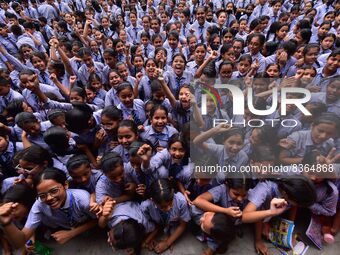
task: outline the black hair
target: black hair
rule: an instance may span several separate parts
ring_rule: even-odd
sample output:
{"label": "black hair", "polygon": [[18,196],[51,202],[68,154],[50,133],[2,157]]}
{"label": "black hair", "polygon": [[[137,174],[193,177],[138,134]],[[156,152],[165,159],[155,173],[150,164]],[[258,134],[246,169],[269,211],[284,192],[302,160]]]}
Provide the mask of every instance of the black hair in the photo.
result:
{"label": "black hair", "polygon": [[52,109],[48,111],[47,116],[48,120],[52,123],[53,123],[54,119],[58,117],[63,116],[65,117],[65,112],[63,110],[59,109]]}
{"label": "black hair", "polygon": [[215,213],[211,221],[213,226],[210,230],[210,235],[218,245],[218,250],[220,250],[224,252],[227,250],[228,246],[231,242],[236,236],[236,230],[234,222],[231,217],[223,213]]}
{"label": "black hair", "polygon": [[267,56],[269,56],[274,54],[278,48],[278,44],[279,45],[277,42],[272,41],[269,41],[265,42],[264,47],[266,49],[267,53],[266,57]]}
{"label": "black hair", "polygon": [[274,152],[272,147],[268,145],[256,145],[255,147],[254,145],[250,158],[255,162],[271,161],[275,162],[276,160],[276,156]]}
{"label": "black hair", "polygon": [[6,79],[2,77],[0,77],[0,86],[11,86],[11,79]]}
{"label": "black hair", "polygon": [[131,129],[131,131],[132,131],[136,134],[138,134],[138,128],[135,122],[134,121],[125,119],[126,120],[122,120],[119,124],[118,129],[123,127],[127,127]]}
{"label": "black hair", "polygon": [[117,164],[119,165],[123,165],[124,163],[121,157],[118,153],[114,152],[109,152],[104,155],[101,160],[101,168],[104,174],[106,174],[110,172],[114,169]]}
{"label": "black hair", "polygon": [[238,173],[228,174],[227,176],[226,183],[229,189],[243,189],[246,191],[248,191],[252,186],[252,179],[245,173],[240,172]]}
{"label": "black hair", "polygon": [[248,61],[251,65],[252,63],[252,58],[250,54],[242,54],[240,57],[239,62],[244,61]]}
{"label": "black hair", "polygon": [[60,184],[65,185],[67,180],[66,174],[61,170],[54,167],[48,167],[42,172],[33,177],[33,181],[34,187],[37,187],[42,181],[47,180],[53,180]]}
{"label": "black hair", "polygon": [[71,91],[71,92],[75,92],[81,97],[85,100],[87,96],[86,94],[86,90],[85,89],[81,87],[76,86],[72,88]]}
{"label": "black hair", "polygon": [[15,118],[15,122],[19,127],[23,129],[23,128],[25,124],[38,122],[38,120],[33,113],[27,112],[22,112],[18,114],[17,114]]}
{"label": "black hair", "polygon": [[301,207],[308,207],[315,203],[316,201],[316,192],[314,184],[312,183],[310,179],[302,175],[297,174],[288,177],[278,178],[273,181],[278,184],[278,188],[285,193],[288,197],[288,199],[296,203]]}
{"label": "black hair", "polygon": [[304,47],[303,53],[304,57],[309,51],[310,50],[313,48],[317,48],[320,49],[320,48],[319,44],[315,43],[311,43],[309,44]]}
{"label": "black hair", "polygon": [[101,116],[105,115],[106,116],[110,119],[115,120],[122,120],[123,118],[122,111],[115,106],[113,105],[111,105],[104,108],[101,113]]}
{"label": "black hair", "polygon": [[335,125],[337,132],[339,131],[340,127],[340,118],[334,113],[330,112],[326,112],[324,113],[323,113],[317,118],[313,121],[313,126],[315,126],[321,124],[330,124]]}
{"label": "black hair", "polygon": [[145,230],[142,224],[139,224],[136,220],[129,218],[131,219],[124,220],[115,225],[112,230],[113,237],[115,241],[114,243],[114,247],[118,249],[124,249],[133,248],[135,253],[140,254],[141,247],[144,239],[145,234]]}
{"label": "black hair", "polygon": [[[37,145],[34,144],[29,147],[19,152],[17,156],[16,154],[13,160],[18,160],[16,161],[22,160],[36,164],[40,164],[39,165],[44,163],[44,161],[47,161],[47,166],[53,166],[53,160],[51,156],[47,150]],[[18,156],[19,158],[16,157]]]}
{"label": "black hair", "polygon": [[89,128],[89,122],[92,117],[92,109],[87,104],[79,103],[73,103],[74,108],[66,112],[65,117],[66,122],[68,130],[75,133],[79,133],[83,130]]}
{"label": "black hair", "polygon": [[166,107],[162,105],[156,105],[151,109],[150,114],[150,118],[153,118],[154,115],[157,110],[161,110],[165,111],[167,117],[168,115],[168,111]]}
{"label": "black hair", "polygon": [[231,137],[232,136],[237,135],[241,136],[241,139],[244,140],[245,135],[243,130],[241,128],[233,127],[222,135],[223,141],[224,141]]}
{"label": "black hair", "polygon": [[79,49],[78,54],[80,58],[82,58],[86,56],[91,56],[91,50],[85,47],[83,47]]}
{"label": "black hair", "polygon": [[173,200],[174,196],[174,189],[171,184],[171,182],[167,179],[159,179],[157,180],[151,184],[150,189],[150,194],[152,199],[156,204],[160,204],[163,202],[169,202]]}
{"label": "black hair", "polygon": [[52,151],[58,153],[62,153],[68,148],[69,144],[69,140],[68,135],[65,129],[59,126],[52,126],[45,131],[43,135],[43,138],[46,144],[50,147]]}
{"label": "black hair", "polygon": [[183,148],[185,152],[185,153],[184,157],[182,161],[183,165],[187,165],[189,163],[190,149],[188,144],[187,144],[186,140],[182,138],[179,134],[175,134],[171,136],[168,141],[168,149],[170,149],[172,145],[173,144],[177,142],[181,143]]}
{"label": "black hair", "polygon": [[121,91],[125,90],[126,89],[131,89],[129,90],[133,91],[133,87],[132,87],[131,83],[127,82],[129,81],[125,81],[121,83],[117,86],[116,91],[117,95],[119,95]]}
{"label": "black hair", "polygon": [[265,36],[261,33],[256,32],[251,34],[247,37],[247,41],[250,42],[253,38],[257,37],[259,40],[259,42],[261,47],[264,45],[265,41]]}
{"label": "black hair", "polygon": [[90,161],[86,155],[84,154],[77,154],[75,155],[74,155],[70,158],[69,159],[66,164],[66,169],[67,167],[68,172],[73,172],[71,171],[85,164],[90,166]]}
{"label": "black hair", "polygon": [[279,49],[284,49],[287,53],[288,57],[292,56],[295,53],[296,49],[296,44],[290,41],[286,41],[282,43],[281,43],[278,48]]}
{"label": "black hair", "polygon": [[3,202],[6,203],[11,202],[15,203],[19,203],[25,206],[26,208],[31,209],[31,208],[35,201],[36,195],[36,194],[35,190],[31,188],[28,184],[24,182],[25,183],[18,183],[9,188],[5,193],[3,198]]}

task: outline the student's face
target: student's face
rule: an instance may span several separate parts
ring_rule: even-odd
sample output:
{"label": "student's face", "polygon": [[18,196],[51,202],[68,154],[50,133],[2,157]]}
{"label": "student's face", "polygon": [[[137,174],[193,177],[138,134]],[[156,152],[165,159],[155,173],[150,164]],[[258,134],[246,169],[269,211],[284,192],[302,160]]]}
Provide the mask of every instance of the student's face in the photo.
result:
{"label": "student's face", "polygon": [[25,102],[23,102],[22,107],[24,112],[29,112],[33,113],[33,109]]}
{"label": "student's face", "polygon": [[329,57],[327,60],[327,64],[326,64],[328,69],[334,72],[338,69],[340,61],[340,54],[338,58],[337,56]]}
{"label": "student's face", "polygon": [[146,30],[148,30],[150,27],[150,22],[148,18],[144,18],[142,21],[143,28]]}
{"label": "student's face", "polygon": [[231,33],[227,32],[223,37],[223,42],[225,43],[229,43],[227,44],[232,43],[233,37],[233,35]]}
{"label": "student's face", "polygon": [[121,54],[123,54],[125,49],[125,47],[123,43],[122,42],[118,42],[116,46],[116,51]]}
{"label": "student's face", "polygon": [[287,36],[288,30],[288,26],[285,26],[281,27],[277,33],[277,37],[282,40]]}
{"label": "student's face", "polygon": [[2,152],[6,150],[8,146],[8,137],[4,137],[0,136],[0,152]]}
{"label": "student's face", "polygon": [[190,106],[190,92],[189,88],[186,88],[184,87],[180,89],[179,94],[179,101],[180,101],[182,106],[184,109],[188,109]]}
{"label": "student's face", "polygon": [[130,154],[130,159],[131,165],[136,171],[140,171],[141,169],[141,164],[142,162],[139,156],[131,156]]}
{"label": "student's face", "polygon": [[163,91],[164,90],[159,90],[155,92],[152,95],[152,99],[157,103],[161,104],[165,99],[165,95]]}
{"label": "student's face", "polygon": [[102,25],[104,28],[108,28],[109,24],[109,23],[108,19],[104,18],[102,20]]}
{"label": "student's face", "polygon": [[93,62],[92,56],[88,55],[84,55],[86,56],[83,56],[82,60],[88,68],[92,67],[94,65]]}
{"label": "student's face", "polygon": [[78,102],[83,103],[85,102],[84,98],[81,97],[77,92],[73,91],[70,93],[70,102],[73,103]]}
{"label": "student's face", "polygon": [[86,186],[89,183],[91,175],[91,168],[89,164],[83,164],[77,168],[73,169],[69,172],[73,182],[77,184],[82,186]]}
{"label": "student's face", "polygon": [[326,50],[326,49],[330,49],[333,45],[334,43],[334,39],[331,37],[326,37],[321,43],[322,48]]}
{"label": "student's face", "polygon": [[8,33],[8,31],[6,27],[4,28],[0,28],[0,35],[6,37],[7,37]]}
{"label": "student's face", "polygon": [[160,25],[157,20],[152,20],[151,23],[151,29],[155,32],[161,31],[160,30]]}
{"label": "student's face", "polygon": [[232,76],[233,70],[232,66],[228,64],[229,65],[223,65],[220,70],[219,75],[220,73],[220,78],[223,79],[230,79]]}
{"label": "student's face", "polygon": [[247,191],[245,189],[241,188],[237,189],[229,188],[229,194],[232,200],[236,201],[241,203],[245,199],[247,195]]}
{"label": "student's face", "polygon": [[212,233],[211,232],[211,230],[214,226],[212,222],[212,220],[215,214],[214,212],[205,212],[202,216],[199,221],[200,221],[200,226],[202,231],[208,234]]}
{"label": "student's face", "polygon": [[167,202],[163,202],[159,204],[157,204],[157,207],[160,211],[165,212],[169,212],[173,206],[173,201],[165,201]]}
{"label": "student's face", "polygon": [[321,144],[331,138],[335,136],[336,132],[336,127],[334,124],[322,123],[317,125],[312,125],[312,130],[311,134],[312,136],[312,140],[317,144]]}
{"label": "student's face", "polygon": [[119,184],[123,183],[124,179],[124,169],[123,165],[119,164],[116,164],[111,171],[109,171],[106,175],[106,176],[112,183]]}
{"label": "student's face", "polygon": [[277,3],[273,6],[274,12],[275,13],[277,13],[280,9],[281,7],[281,3],[277,2],[279,3]]}
{"label": "student's face", "polygon": [[11,86],[9,85],[1,85],[0,88],[0,96],[5,96],[9,93]]}
{"label": "student's face", "polygon": [[98,80],[93,80],[91,83],[91,87],[97,91],[99,91],[102,87],[102,83]]}
{"label": "student's face", "polygon": [[215,111],[216,110],[216,106],[214,101],[209,95],[207,98],[207,111],[209,114],[213,114]]}
{"label": "student's face", "polygon": [[180,15],[180,20],[182,24],[186,24],[188,20],[186,16],[182,13]]}
{"label": "student's face", "polygon": [[338,81],[337,81],[330,83],[327,87],[326,92],[327,100],[331,101],[329,102],[334,102],[338,99],[340,98],[340,82]]}
{"label": "student's face", "polygon": [[130,20],[133,25],[135,25],[137,20],[137,18],[135,14],[130,14]]}
{"label": "student's face", "polygon": [[130,147],[131,143],[137,140],[138,138],[137,134],[132,131],[131,128],[127,127],[121,127],[119,128],[118,129],[118,141],[123,147],[127,149]]}
{"label": "student's face", "polygon": [[277,66],[278,65],[273,65],[269,67],[266,72],[268,74],[269,78],[275,78],[279,77],[279,70]]}
{"label": "student's face", "polygon": [[196,13],[196,18],[199,24],[201,25],[205,23],[206,15],[205,16],[205,11],[201,8],[199,8]]}
{"label": "student's face", "polygon": [[317,59],[319,51],[319,49],[315,47],[316,48],[311,48],[306,54],[304,58],[305,62],[305,64],[307,64],[312,65]]}
{"label": "student's face", "polygon": [[203,62],[206,54],[206,51],[204,47],[202,46],[198,46],[200,47],[197,47],[194,54],[195,54],[195,56],[196,62],[201,63]]}
{"label": "student's face", "polygon": [[169,47],[170,45],[171,49],[176,49],[178,45],[178,41],[175,37],[171,36],[168,38]]}
{"label": "student's face", "polygon": [[96,41],[91,41],[90,46],[92,51],[96,53],[100,50],[99,49],[98,45]]}
{"label": "student's face", "polygon": [[122,81],[121,77],[115,72],[111,72],[109,75],[109,83],[112,88],[116,88]]}
{"label": "student's face", "polygon": [[251,53],[253,55],[257,54],[260,50],[262,46],[258,37],[256,36],[257,37],[253,37],[251,41],[249,42],[249,46],[248,46]]}
{"label": "student's face", "polygon": [[217,23],[221,26],[224,25],[225,21],[226,21],[227,17],[226,13],[222,12],[218,17]]}
{"label": "student's face", "polygon": [[175,142],[170,146],[169,151],[172,158],[173,159],[176,161],[179,161],[183,159],[185,155],[185,149],[182,144],[181,142]]}
{"label": "student's face", "polygon": [[303,49],[305,48],[301,47],[294,53],[294,57],[297,59],[299,59],[303,58]]}
{"label": "student's face", "polygon": [[30,209],[23,205],[24,204],[18,203],[17,202],[17,206],[13,209],[13,215],[12,213],[14,220],[20,220],[18,221],[25,219],[27,216],[30,210]]}
{"label": "student's face", "polygon": [[61,127],[65,129],[66,129],[66,124],[65,115],[60,115],[56,117],[55,117],[52,122],[53,124],[53,125]]}
{"label": "student's face", "polygon": [[240,61],[238,65],[238,71],[242,74],[244,74],[249,71],[250,67],[251,67],[251,63],[247,62],[249,61],[244,60],[242,61]]}
{"label": "student's face", "polygon": [[86,93],[87,99],[88,102],[92,102],[93,100],[96,96],[96,95],[92,90],[88,89],[86,89]]}
{"label": "student's face", "polygon": [[115,130],[117,130],[119,124],[119,120],[114,120],[110,118],[106,115],[102,115],[101,118],[101,125],[106,132],[111,132]]}
{"label": "student's face", "polygon": [[[112,50],[113,46],[113,43],[111,39],[107,39],[105,43],[105,47],[109,49],[110,47]],[[107,63],[105,59],[105,53],[104,55],[104,59],[106,63]],[[115,58],[110,56],[108,57],[111,57],[113,59]],[[121,37],[120,35],[120,39],[123,40]]]}
{"label": "student's face", "polygon": [[324,36],[328,33],[330,29],[330,25],[326,24],[322,26],[318,29],[318,35],[320,36]]}
{"label": "student's face", "polygon": [[30,135],[33,136],[39,135],[41,131],[41,127],[39,122],[30,122],[32,123],[28,123],[24,124],[23,129],[25,131]]}
{"label": "student's face", "polygon": [[[104,53],[104,59],[106,64],[110,66],[113,66],[115,63],[115,58],[112,56],[106,53]],[[112,48],[112,45],[111,46]]]}
{"label": "student's face", "polygon": [[131,108],[133,107],[133,103],[134,97],[133,92],[130,88],[126,88],[126,89],[121,90],[118,95],[119,98],[123,105],[124,104],[127,108]]}
{"label": "student's face", "polygon": [[46,68],[46,64],[43,60],[38,57],[34,56],[33,58],[32,56],[32,63],[34,67],[40,71],[44,71]]}
{"label": "student's face", "polygon": [[244,144],[242,137],[239,135],[234,135],[225,140],[224,145],[226,150],[230,157],[234,157],[242,148]]}
{"label": "student's face", "polygon": [[160,109],[156,110],[151,120],[151,124],[153,128],[156,132],[162,132],[162,131],[167,124],[167,115],[165,111]]}
{"label": "student's face", "polygon": [[120,64],[117,68],[118,71],[123,80],[126,80],[128,77],[128,73],[129,75],[128,71],[127,66],[126,68],[125,64]]}
{"label": "student's face", "polygon": [[61,208],[64,204],[66,200],[66,187],[59,183],[54,180],[43,180],[36,187],[38,195],[44,203],[45,203],[53,209],[57,209]]}
{"label": "student's face", "polygon": [[195,37],[194,37],[190,39],[189,42],[189,49],[191,52],[194,51],[197,44],[197,41]]}
{"label": "student's face", "polygon": [[242,43],[238,41],[235,41],[233,44],[233,46],[234,52],[237,57],[239,57],[243,49],[242,44]]}
{"label": "student's face", "polygon": [[163,42],[161,38],[159,37],[158,37],[154,39],[153,44],[155,48],[162,47]]}
{"label": "student's face", "polygon": [[258,129],[255,128],[255,130],[254,128],[249,138],[249,140],[250,144],[254,146],[255,145],[260,144],[261,141],[260,138]]}
{"label": "student's face", "polygon": [[149,43],[149,39],[148,38],[144,36],[144,37],[141,38],[141,43],[146,47],[148,44]]}
{"label": "student's face", "polygon": [[184,59],[180,56],[176,56],[173,61],[172,66],[173,70],[177,76],[178,76],[182,75],[185,68],[185,63]]}
{"label": "student's face", "polygon": [[[139,69],[143,68],[144,61],[143,60],[141,57],[135,57],[133,62],[134,62],[135,67],[139,68]],[[138,55],[140,55],[139,53]]]}

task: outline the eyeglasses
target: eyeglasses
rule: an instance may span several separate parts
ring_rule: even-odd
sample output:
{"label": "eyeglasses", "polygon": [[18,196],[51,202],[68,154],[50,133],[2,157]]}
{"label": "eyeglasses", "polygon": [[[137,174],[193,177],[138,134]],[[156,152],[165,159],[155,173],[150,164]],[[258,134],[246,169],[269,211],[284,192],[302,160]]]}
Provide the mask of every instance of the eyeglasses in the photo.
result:
{"label": "eyeglasses", "polygon": [[45,193],[41,193],[37,195],[37,199],[41,202],[45,202],[47,199],[49,195],[53,198],[57,197],[59,194],[61,188],[60,186],[58,187],[52,188],[52,189]]}

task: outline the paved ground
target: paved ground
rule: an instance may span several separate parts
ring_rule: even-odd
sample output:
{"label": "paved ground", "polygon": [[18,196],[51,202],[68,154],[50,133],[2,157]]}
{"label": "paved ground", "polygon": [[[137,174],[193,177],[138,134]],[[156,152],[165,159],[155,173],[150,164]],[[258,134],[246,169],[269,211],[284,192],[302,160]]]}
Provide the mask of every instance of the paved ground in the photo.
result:
{"label": "paved ground", "polygon": [[[64,255],[72,255],[76,254],[89,255],[100,255],[113,254],[122,255],[127,253],[121,251],[117,252],[113,252],[106,242],[106,235],[100,230],[96,230],[94,234],[79,237],[62,246],[53,241],[49,241],[45,244],[54,249],[53,254]],[[162,254],[169,255],[200,255],[207,245],[201,243],[194,238],[190,233],[186,233],[176,244],[172,251],[167,251]],[[237,238],[230,246],[226,254],[235,255],[257,255],[253,247],[253,234],[252,227],[248,226],[244,228],[244,234],[242,238]],[[335,255],[340,254],[340,234],[336,238],[336,242],[332,245],[326,246],[322,252],[313,247],[315,246],[310,247],[306,254],[307,255]],[[271,255],[279,255],[280,253],[276,248],[269,244],[268,245]],[[150,252],[145,251],[141,254],[145,255],[154,254]]]}

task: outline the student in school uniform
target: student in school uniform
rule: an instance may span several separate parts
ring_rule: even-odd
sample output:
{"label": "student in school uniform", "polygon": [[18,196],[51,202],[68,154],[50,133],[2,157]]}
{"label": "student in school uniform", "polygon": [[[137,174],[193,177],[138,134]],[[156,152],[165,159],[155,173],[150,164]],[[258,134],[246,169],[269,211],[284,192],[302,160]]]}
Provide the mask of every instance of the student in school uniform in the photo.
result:
{"label": "student in school uniform", "polygon": [[198,41],[198,42],[202,43],[206,42],[206,29],[212,25],[210,23],[206,21],[206,14],[203,6],[199,6],[196,10],[196,15],[195,13],[196,19],[196,21],[191,25],[189,29],[190,33],[195,35]]}
{"label": "student in school uniform", "polygon": [[4,78],[0,77],[0,112],[2,113],[11,101],[16,100],[16,99],[23,100],[23,96],[18,92],[12,89],[11,86],[11,79],[8,80]]}
{"label": "student in school uniform", "polygon": [[339,118],[333,113],[323,113],[314,121],[310,130],[302,131],[298,131],[293,133],[287,137],[288,141],[288,144],[282,148],[279,157],[280,161],[285,164],[297,164],[302,162],[304,155],[315,149],[319,150],[322,155],[327,155],[334,146],[334,142],[332,137],[335,137],[336,132],[339,128]]}
{"label": "student in school uniform", "polygon": [[27,241],[31,239],[37,228],[42,225],[48,227],[52,232],[51,236],[59,243],[63,244],[78,235],[94,227],[96,224],[95,215],[89,212],[90,194],[83,190],[77,190],[67,189],[66,177],[64,173],[55,168],[47,168],[45,171],[37,176],[34,182],[36,190],[38,194],[38,199],[34,204],[29,214],[24,228],[21,230],[14,226],[12,220],[13,210],[18,206],[13,203],[7,203],[2,208],[1,222],[4,227],[4,231],[6,235],[15,248],[23,247]]}
{"label": "student in school uniform", "polygon": [[134,252],[137,254],[139,254],[142,248],[143,243],[147,237],[149,235],[153,233],[155,229],[155,224],[148,219],[144,213],[139,203],[135,202],[129,201],[122,203],[117,204],[113,201],[107,200],[103,206],[103,212],[99,219],[99,226],[103,228],[109,228],[108,237],[109,237],[108,241],[111,247],[118,249],[126,249]]}

